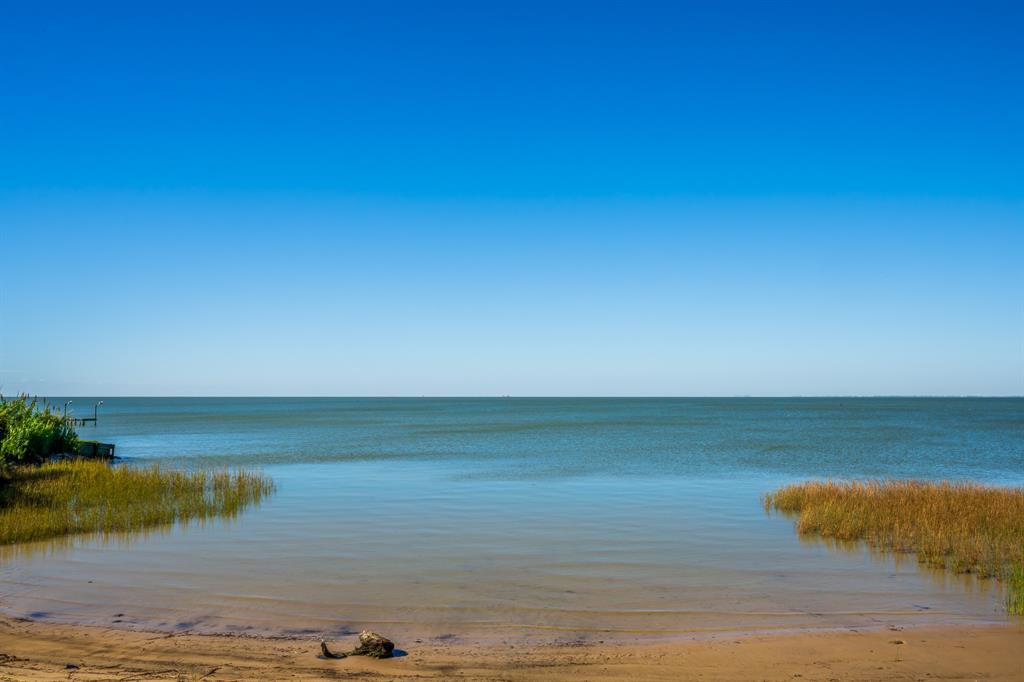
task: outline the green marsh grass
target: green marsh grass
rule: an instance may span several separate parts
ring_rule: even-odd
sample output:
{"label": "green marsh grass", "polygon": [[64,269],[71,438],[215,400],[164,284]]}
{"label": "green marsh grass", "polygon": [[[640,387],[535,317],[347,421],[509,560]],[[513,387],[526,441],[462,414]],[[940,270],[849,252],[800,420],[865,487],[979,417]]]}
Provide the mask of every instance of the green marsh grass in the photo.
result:
{"label": "green marsh grass", "polygon": [[105,462],[76,459],[49,463],[36,467],[14,467],[0,473],[0,545],[29,542],[85,533],[134,533],[153,527],[216,518],[233,518],[247,507],[260,501],[273,491],[273,482],[261,474],[247,471],[191,472],[163,469],[157,465],[142,467],[111,465]]}
{"label": "green marsh grass", "polygon": [[1008,613],[1022,615],[1024,615],[1024,560],[1014,565],[1006,579],[1007,586],[1006,597],[1006,606]]}
{"label": "green marsh grass", "polygon": [[765,509],[795,516],[799,534],[819,536],[836,541],[863,541],[876,549],[914,553],[921,563],[961,573],[1002,580],[1006,588],[1008,613],[1024,614],[1024,489],[996,487],[968,483],[893,480],[889,481],[808,482],[786,486],[764,497]]}

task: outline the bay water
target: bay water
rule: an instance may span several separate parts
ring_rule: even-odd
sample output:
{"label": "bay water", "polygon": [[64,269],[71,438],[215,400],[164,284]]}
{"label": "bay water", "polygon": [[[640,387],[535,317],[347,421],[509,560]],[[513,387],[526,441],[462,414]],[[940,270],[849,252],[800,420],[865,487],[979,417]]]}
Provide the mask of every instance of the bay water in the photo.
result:
{"label": "bay water", "polygon": [[276,493],[236,519],[154,529],[143,534],[79,537],[0,550],[0,609],[8,615],[153,630],[335,636],[369,627],[402,637],[556,641],[634,637],[673,637],[737,631],[1005,621],[997,585],[920,568],[912,556],[885,555],[857,545],[838,547],[796,536],[792,519],[765,513],[760,496],[783,484],[813,478],[911,478],[970,480],[1003,485],[1024,485],[1024,399],[964,398],[615,399],[611,398],[74,398],[69,408],[86,417],[100,399],[98,425],[81,427],[81,436],[114,443],[125,464],[214,469],[242,467],[262,470],[276,482]]}

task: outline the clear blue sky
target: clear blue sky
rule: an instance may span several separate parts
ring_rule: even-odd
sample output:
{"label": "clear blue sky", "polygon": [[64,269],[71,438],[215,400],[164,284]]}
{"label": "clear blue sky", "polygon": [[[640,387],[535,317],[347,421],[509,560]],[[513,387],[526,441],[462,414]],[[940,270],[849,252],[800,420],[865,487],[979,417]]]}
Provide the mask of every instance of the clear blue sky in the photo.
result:
{"label": "clear blue sky", "polygon": [[0,26],[0,391],[42,394],[589,395],[1024,394],[1024,7],[1022,3],[301,3],[124,3],[10,3]]}

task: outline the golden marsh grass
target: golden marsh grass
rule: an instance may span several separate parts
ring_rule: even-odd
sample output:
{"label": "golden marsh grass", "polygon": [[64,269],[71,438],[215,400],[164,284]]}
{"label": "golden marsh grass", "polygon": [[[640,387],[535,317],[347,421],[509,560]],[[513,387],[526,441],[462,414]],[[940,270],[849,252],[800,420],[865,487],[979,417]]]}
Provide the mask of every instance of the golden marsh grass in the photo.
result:
{"label": "golden marsh grass", "polygon": [[888,481],[808,482],[786,486],[764,497],[765,508],[796,516],[797,532],[840,541],[863,541],[876,548],[897,552],[913,552],[920,562],[954,571],[1001,579],[1007,587],[1007,609],[1012,613],[1024,613],[1024,489],[993,487],[970,483],[892,480]]}
{"label": "golden marsh grass", "polygon": [[249,505],[257,503],[273,491],[273,483],[261,474],[247,471],[191,472],[163,469],[157,465],[146,467],[113,466],[99,461],[71,460],[45,464],[38,467],[18,467],[0,473],[0,545],[29,542],[82,533],[130,533],[161,525],[216,518],[233,518]]}

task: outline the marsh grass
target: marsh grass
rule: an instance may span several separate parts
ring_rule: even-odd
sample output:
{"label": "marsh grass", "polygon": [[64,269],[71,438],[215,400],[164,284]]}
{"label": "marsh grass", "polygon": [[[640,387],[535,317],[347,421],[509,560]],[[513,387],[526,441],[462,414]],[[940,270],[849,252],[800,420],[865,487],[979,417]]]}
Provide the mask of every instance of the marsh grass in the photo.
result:
{"label": "marsh grass", "polygon": [[86,460],[67,460],[34,467],[11,468],[0,474],[0,545],[29,542],[83,533],[105,533],[118,534],[140,532],[148,528],[195,520],[235,517],[248,506],[257,503],[272,492],[274,483],[260,474],[246,471],[190,472],[163,469],[157,465],[139,468]]}
{"label": "marsh grass", "polygon": [[890,551],[914,553],[921,563],[957,572],[1000,579],[1006,586],[1008,612],[1024,614],[1024,489],[992,487],[970,483],[906,481],[867,481],[837,482],[805,482],[787,486],[765,496],[764,508],[795,516],[799,534],[820,536],[833,541],[863,541],[874,548]]}
{"label": "marsh grass", "polygon": [[1007,586],[1006,595],[1006,607],[1008,612],[1013,614],[1024,615],[1024,560],[1014,565],[1006,579]]}

